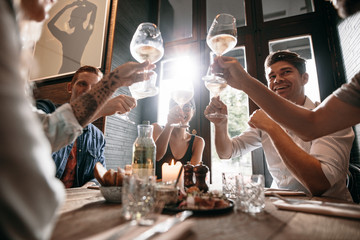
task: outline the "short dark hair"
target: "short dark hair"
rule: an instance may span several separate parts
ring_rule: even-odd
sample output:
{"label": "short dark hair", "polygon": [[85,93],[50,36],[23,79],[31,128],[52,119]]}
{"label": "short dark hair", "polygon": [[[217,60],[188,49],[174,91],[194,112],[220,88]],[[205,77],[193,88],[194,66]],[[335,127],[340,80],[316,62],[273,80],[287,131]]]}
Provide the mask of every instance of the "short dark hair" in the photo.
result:
{"label": "short dark hair", "polygon": [[75,73],[72,79],[71,84],[74,85],[78,79],[80,73],[85,72],[93,73],[97,75],[100,79],[103,77],[103,73],[98,69],[95,67],[87,65],[80,67]]}
{"label": "short dark hair", "polygon": [[300,74],[304,74],[306,71],[306,61],[305,59],[300,57],[297,53],[286,50],[283,50],[275,52],[269,54],[265,60],[264,66],[267,68],[276,63],[276,62],[283,61],[287,62],[292,65],[298,70]]}

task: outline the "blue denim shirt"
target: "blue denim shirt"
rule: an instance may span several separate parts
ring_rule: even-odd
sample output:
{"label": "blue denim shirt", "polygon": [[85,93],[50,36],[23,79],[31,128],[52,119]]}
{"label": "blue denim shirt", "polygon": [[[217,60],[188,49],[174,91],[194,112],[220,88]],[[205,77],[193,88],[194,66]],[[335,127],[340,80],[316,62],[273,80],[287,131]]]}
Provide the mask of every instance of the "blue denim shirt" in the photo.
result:
{"label": "blue denim shirt", "polygon": [[[93,172],[95,164],[100,161],[106,168],[104,152],[106,142],[103,134],[98,128],[91,124],[90,124],[83,129],[83,133],[77,138],[77,157],[76,174],[74,182],[73,187],[81,187],[86,183],[90,181],[95,181]],[[61,179],[65,169],[69,155],[73,146],[73,142],[67,146],[63,148],[56,152],[54,152],[52,156],[55,162],[57,171],[56,172],[56,177]]]}

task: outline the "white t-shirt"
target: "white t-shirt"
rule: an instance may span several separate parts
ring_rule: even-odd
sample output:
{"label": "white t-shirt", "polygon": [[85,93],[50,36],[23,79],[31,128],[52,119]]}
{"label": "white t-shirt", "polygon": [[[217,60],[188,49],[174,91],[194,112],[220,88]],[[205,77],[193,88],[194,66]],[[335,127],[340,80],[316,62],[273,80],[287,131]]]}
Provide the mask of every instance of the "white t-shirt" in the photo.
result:
{"label": "white t-shirt", "polygon": [[[291,131],[287,131],[289,135],[298,146],[311,155],[319,160],[323,171],[331,186],[322,196],[326,196],[352,201],[351,196],[346,186],[346,181],[349,165],[350,152],[354,138],[354,134],[351,128],[346,129],[308,142],[303,141]],[[250,151],[263,147],[269,171],[273,178],[273,182],[271,187],[309,192],[292,174],[284,164],[270,138],[266,132],[255,128],[249,128],[238,136],[232,138],[233,153],[232,154],[233,157],[243,155]],[[307,96],[304,107],[311,109],[317,107]]]}

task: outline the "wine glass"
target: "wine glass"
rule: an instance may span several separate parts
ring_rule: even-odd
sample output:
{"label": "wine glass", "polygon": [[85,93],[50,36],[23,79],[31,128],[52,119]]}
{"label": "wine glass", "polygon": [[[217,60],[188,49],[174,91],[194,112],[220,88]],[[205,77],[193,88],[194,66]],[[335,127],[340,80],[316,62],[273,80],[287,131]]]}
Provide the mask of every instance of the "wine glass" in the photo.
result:
{"label": "wine glass", "polygon": [[[145,98],[154,96],[158,94],[159,90],[155,85],[157,77],[157,73],[151,70],[147,73],[151,73],[151,74],[148,81],[143,81],[135,83],[130,86],[129,87],[130,92],[132,97],[138,100]],[[128,116],[129,112],[127,112],[119,115],[120,118],[130,123],[135,124]],[[145,83],[150,82],[149,86]]]}
{"label": "wine glass", "polygon": [[[130,44],[130,50],[133,57],[139,62],[143,62],[147,60],[153,64],[157,62],[162,58],[164,54],[163,41],[159,28],[155,24],[151,23],[141,23],[134,34]],[[150,82],[146,82],[144,90],[145,91],[154,86],[150,86]],[[145,74],[147,71],[145,68]]]}
{"label": "wine glass", "polygon": [[[133,57],[139,62],[143,62],[147,60],[153,64],[157,62],[162,58],[164,53],[163,42],[159,28],[155,24],[151,23],[141,23],[136,30],[131,41],[130,46],[130,50]],[[150,71],[154,73],[150,78],[150,80],[136,83],[132,84],[129,88],[132,95],[135,99],[140,99],[156,95],[158,93],[158,89],[156,86],[156,72]],[[122,119],[134,124],[134,122],[130,120],[127,113],[119,115]],[[149,72],[146,68],[142,74],[148,74]]]}
{"label": "wine glass", "polygon": [[[176,84],[173,89],[172,89],[170,94],[172,99],[176,102],[181,109],[182,109],[184,105],[190,101],[193,98],[194,94],[194,90],[193,85],[191,80],[185,80],[187,81],[177,82],[180,84]],[[174,123],[170,125],[179,128],[186,128],[190,127],[189,125],[185,124],[181,123]]]}
{"label": "wine glass", "polygon": [[[232,15],[228,14],[218,14],[215,18],[208,32],[207,37],[207,43],[211,50],[210,55],[210,67],[209,67],[206,75],[202,79],[204,80],[206,88],[214,95],[217,96],[226,88],[227,84],[226,79],[223,78],[223,73],[215,71],[211,66],[213,64],[215,56],[221,56],[235,47],[237,42],[237,34],[236,19]],[[226,117],[226,115],[219,113],[212,113],[207,116],[217,118],[222,118]]]}

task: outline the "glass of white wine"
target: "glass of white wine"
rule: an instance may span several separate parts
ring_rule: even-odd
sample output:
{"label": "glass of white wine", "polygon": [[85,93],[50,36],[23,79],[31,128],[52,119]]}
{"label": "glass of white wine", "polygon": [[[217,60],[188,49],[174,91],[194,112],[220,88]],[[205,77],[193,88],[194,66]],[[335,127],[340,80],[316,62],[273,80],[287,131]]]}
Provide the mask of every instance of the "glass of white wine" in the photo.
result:
{"label": "glass of white wine", "polygon": [[[183,106],[187,103],[193,98],[194,94],[194,90],[193,85],[191,80],[187,80],[178,84],[172,89],[170,94],[172,99],[176,102],[181,109],[183,109]],[[170,125],[179,128],[186,128],[191,127],[187,124],[185,124],[181,122],[180,123],[172,124]]]}
{"label": "glass of white wine", "polygon": [[[132,84],[129,88],[131,95],[131,96],[137,100],[157,95],[159,91],[158,87],[155,86],[157,76],[156,72],[155,72],[151,70],[147,73],[151,73],[148,81],[143,81]],[[117,115],[122,119],[130,123],[135,124],[135,122],[131,120],[128,115],[130,113],[128,112],[125,113]],[[149,81],[150,82],[150,86],[154,86],[149,88],[147,84],[145,84]]]}
{"label": "glass of white wine", "polygon": [[[130,50],[132,55],[137,61],[141,63],[147,60],[153,64],[159,61],[163,57],[164,53],[163,41],[160,30],[155,24],[151,23],[141,23],[138,27],[134,34],[130,44]],[[145,70],[143,74],[153,73],[148,81],[144,81],[132,84],[129,89],[133,97],[138,100],[144,98],[154,96],[158,94],[158,89],[156,86],[156,73],[152,71]],[[119,115],[121,118],[129,122],[134,124],[134,122],[130,120],[127,113]]]}
{"label": "glass of white wine", "polygon": [[[236,19],[232,15],[228,14],[218,14],[215,18],[208,32],[207,37],[207,43],[212,51],[210,54],[210,66],[207,72],[207,75],[202,78],[204,80],[206,88],[215,96],[217,96],[225,89],[227,85],[227,81],[223,78],[223,74],[220,72],[215,72],[211,66],[216,55],[217,56],[221,56],[229,51],[235,47],[237,42],[237,34]],[[226,117],[226,115],[219,113],[213,113],[208,115],[211,117],[220,118]]]}
{"label": "glass of white wine", "polygon": [[[153,64],[159,61],[163,57],[164,53],[163,40],[161,36],[161,33],[159,29],[155,24],[151,23],[141,23],[134,34],[130,44],[130,50],[133,57],[139,62],[143,62],[147,60]],[[147,83],[149,88],[154,87],[150,85],[152,83],[148,81]],[[146,88],[144,91],[151,90]],[[145,72],[146,74],[146,69]]]}

